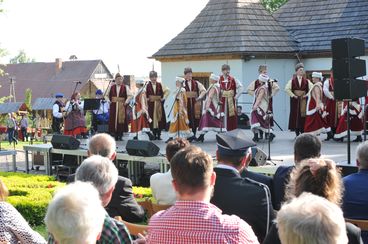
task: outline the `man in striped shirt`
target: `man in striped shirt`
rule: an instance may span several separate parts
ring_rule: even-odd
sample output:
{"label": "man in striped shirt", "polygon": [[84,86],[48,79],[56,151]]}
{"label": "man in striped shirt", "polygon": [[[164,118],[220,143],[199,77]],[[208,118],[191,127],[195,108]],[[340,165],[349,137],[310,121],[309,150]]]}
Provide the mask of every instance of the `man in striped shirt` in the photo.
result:
{"label": "man in striped shirt", "polygon": [[210,203],[211,195],[213,191],[216,179],[216,175],[213,169],[213,162],[210,156],[199,148],[194,146],[189,146],[177,152],[170,162],[173,179],[173,186],[177,194],[177,200],[174,206],[167,210],[156,213],[150,220],[148,230],[147,243],[248,243],[259,243],[252,229],[247,223],[236,216],[223,215],[220,209]]}

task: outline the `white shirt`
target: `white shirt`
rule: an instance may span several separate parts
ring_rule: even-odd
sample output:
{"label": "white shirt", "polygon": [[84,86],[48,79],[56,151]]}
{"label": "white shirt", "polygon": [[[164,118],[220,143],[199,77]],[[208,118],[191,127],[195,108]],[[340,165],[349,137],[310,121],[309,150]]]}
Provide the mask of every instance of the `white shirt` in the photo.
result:
{"label": "white shirt", "polygon": [[173,179],[171,174],[171,170],[167,171],[169,172],[163,173],[156,173],[151,176],[150,180],[150,184],[152,191],[153,196],[156,200],[158,204],[165,205],[172,205],[175,203],[176,199],[176,193],[172,185],[172,181]]}
{"label": "white shirt", "polygon": [[109,112],[109,102],[105,100],[105,102],[100,101],[102,102],[100,102],[100,106],[98,110],[93,110],[93,113],[96,114],[101,114]]}
{"label": "white shirt", "polygon": [[60,118],[64,117],[62,116],[64,115],[60,112],[59,111],[59,106],[58,104],[54,104],[53,107],[53,117]]}
{"label": "white shirt", "polygon": [[328,97],[330,99],[334,99],[334,98],[330,91],[329,90],[329,83],[330,83],[329,79],[326,79],[324,82],[323,87],[323,91],[326,97]]}

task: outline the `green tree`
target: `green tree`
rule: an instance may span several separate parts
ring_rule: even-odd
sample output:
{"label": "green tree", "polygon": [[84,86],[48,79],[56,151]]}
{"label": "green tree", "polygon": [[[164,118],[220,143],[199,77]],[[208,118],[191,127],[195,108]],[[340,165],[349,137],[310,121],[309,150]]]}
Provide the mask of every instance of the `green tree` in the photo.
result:
{"label": "green tree", "polygon": [[32,107],[31,109],[32,94],[32,90],[29,88],[28,87],[25,91],[25,98],[24,102],[31,111]]}
{"label": "green tree", "polygon": [[262,5],[271,13],[275,12],[277,10],[284,4],[289,0],[261,0]]}
{"label": "green tree", "polygon": [[35,59],[33,58],[28,57],[25,52],[24,50],[20,50],[18,55],[10,59],[9,63],[13,64],[26,63],[30,63],[35,62]]}

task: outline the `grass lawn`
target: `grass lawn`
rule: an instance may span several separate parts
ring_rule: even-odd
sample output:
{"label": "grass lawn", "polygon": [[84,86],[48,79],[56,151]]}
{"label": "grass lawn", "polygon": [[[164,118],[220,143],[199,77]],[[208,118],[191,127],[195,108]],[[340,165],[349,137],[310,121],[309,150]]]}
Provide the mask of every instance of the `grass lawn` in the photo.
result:
{"label": "grass lawn", "polygon": [[44,225],[41,225],[33,227],[33,230],[37,231],[37,232],[47,240],[48,234],[47,236],[46,226]]}
{"label": "grass lawn", "polygon": [[[8,141],[1,141],[0,143],[1,149],[5,149],[12,150],[14,149],[14,145],[12,144],[10,145]],[[27,141],[26,142],[20,141],[17,142],[19,143],[15,145],[15,149],[19,150],[23,150],[23,145],[28,145],[31,143]],[[43,144],[43,142],[41,141],[33,141],[33,144]]]}

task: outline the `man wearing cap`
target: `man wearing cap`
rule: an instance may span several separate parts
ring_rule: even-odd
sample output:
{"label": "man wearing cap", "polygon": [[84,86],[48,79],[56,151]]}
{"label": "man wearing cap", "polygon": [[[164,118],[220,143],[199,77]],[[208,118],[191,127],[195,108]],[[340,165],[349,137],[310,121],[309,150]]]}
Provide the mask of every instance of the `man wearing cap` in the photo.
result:
{"label": "man wearing cap", "polygon": [[331,129],[331,131],[327,134],[327,138],[324,140],[327,141],[333,139],[336,129],[337,126],[339,113],[338,112],[338,103],[336,99],[335,101],[334,94],[334,82],[333,73],[331,69],[330,78],[325,80],[323,84],[323,91],[325,99],[325,104],[327,115],[326,119],[328,125]]}
{"label": "man wearing cap", "polygon": [[292,79],[287,82],[285,89],[286,93],[290,96],[290,105],[289,126],[289,130],[296,132],[296,136],[304,132],[304,128],[306,112],[306,98],[309,91],[312,86],[312,83],[304,77],[304,66],[302,63],[298,63],[295,67],[296,75]]}
{"label": "man wearing cap", "polygon": [[189,121],[189,126],[193,132],[193,136],[187,139],[190,141],[196,140],[196,135],[197,127],[199,126],[199,122],[201,118],[202,110],[202,104],[201,99],[203,99],[205,95],[206,91],[205,87],[198,81],[193,79],[192,68],[186,67],[184,70],[185,85],[184,87],[186,91],[187,103],[187,109]]}
{"label": "man wearing cap", "polygon": [[161,140],[161,131],[166,128],[166,117],[164,107],[164,103],[169,94],[169,90],[165,87],[159,82],[157,80],[157,72],[152,70],[149,74],[150,80],[146,87],[146,93],[148,105],[148,111],[149,117],[153,120],[149,124],[154,137],[151,139],[156,140]]}
{"label": "man wearing cap", "polygon": [[275,136],[272,132],[272,129],[270,123],[272,112],[268,109],[270,109],[269,105],[270,105],[269,99],[271,96],[269,92],[268,86],[269,78],[266,74],[260,74],[258,79],[260,84],[260,86],[256,89],[252,108],[251,117],[251,128],[254,134],[253,141],[258,142],[259,138],[258,136],[260,132],[269,133],[269,140],[272,141]]}
{"label": "man wearing cap", "polygon": [[63,100],[64,95],[61,93],[56,93],[55,95],[56,101],[54,102],[53,109],[53,114],[52,127],[53,133],[57,134],[61,134],[60,130],[63,123],[63,114],[65,106],[62,100]]}
{"label": "man wearing cap", "polygon": [[118,72],[115,77],[115,84],[111,86],[109,93],[110,106],[109,129],[109,133],[114,135],[116,140],[122,140],[123,133],[128,131],[128,123],[126,113],[126,106],[130,101],[132,97],[131,91],[128,86],[123,84],[123,78]]}
{"label": "man wearing cap", "polygon": [[242,93],[243,87],[240,81],[236,80],[235,78],[230,75],[230,67],[227,63],[222,66],[222,74],[220,77],[220,81],[221,103],[221,110],[224,114],[224,123],[223,127],[229,131],[233,130],[237,128],[237,120],[236,101]]}
{"label": "man wearing cap", "polygon": [[225,132],[227,128],[223,128],[223,118],[224,114],[220,110],[219,104],[220,98],[220,89],[218,81],[219,81],[219,76],[212,74],[209,79],[210,83],[208,90],[204,95],[208,95],[207,96],[199,125],[198,132],[200,135],[196,141],[204,142],[204,135],[209,131],[221,132]]}
{"label": "man wearing cap", "polygon": [[251,147],[256,145],[253,142],[247,139],[244,131],[238,129],[222,134],[217,134],[216,138],[218,147],[217,154],[218,164],[214,170],[217,176],[213,195],[211,202],[222,210],[224,214],[233,214],[238,216],[247,222],[253,229],[260,243],[263,241],[274,218],[274,213],[272,207],[270,192],[267,186],[263,184],[247,178],[242,178],[240,174],[249,163],[252,157],[251,151]]}
{"label": "man wearing cap", "polygon": [[[108,123],[109,121],[109,101],[105,100],[103,96],[103,91],[99,89],[96,92],[96,99],[100,99],[100,105],[99,109],[95,110],[93,110],[93,129],[96,133],[98,130],[98,125],[103,125]],[[102,132],[104,131],[99,131]]]}
{"label": "man wearing cap", "polygon": [[322,86],[322,81],[323,77],[321,72],[313,72],[312,75],[313,86],[312,86],[307,95],[308,97],[306,109],[306,117],[305,121],[304,132],[316,135],[318,135],[321,133],[325,133],[330,131],[330,128],[328,127],[326,119],[327,113],[325,110],[325,107],[322,101],[322,93],[323,95]]}
{"label": "man wearing cap", "polygon": [[[269,97],[269,107],[268,111],[272,114],[273,114],[273,97],[277,94],[280,89],[278,85],[276,80],[270,78],[267,82],[267,86]],[[260,80],[258,79],[257,79],[250,83],[250,84],[247,88],[247,93],[253,97],[256,90],[256,89],[262,85]],[[268,75],[267,69],[267,65],[263,64],[259,66],[258,71],[259,75],[263,74],[264,75]],[[270,125],[272,128],[274,124],[273,120],[273,117],[270,117]],[[263,139],[263,131],[260,131],[259,135],[259,139]],[[266,140],[267,138],[268,134],[266,132]]]}

